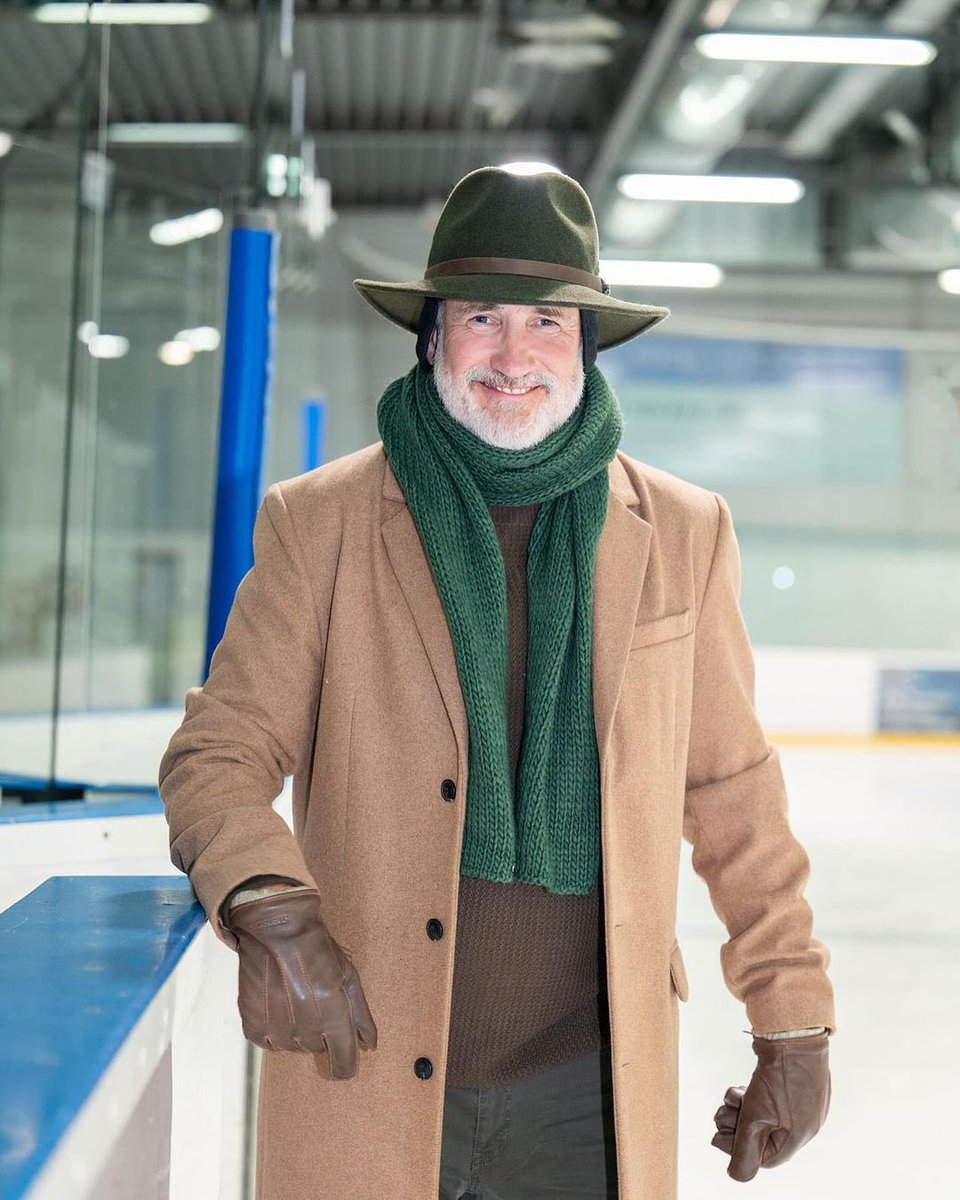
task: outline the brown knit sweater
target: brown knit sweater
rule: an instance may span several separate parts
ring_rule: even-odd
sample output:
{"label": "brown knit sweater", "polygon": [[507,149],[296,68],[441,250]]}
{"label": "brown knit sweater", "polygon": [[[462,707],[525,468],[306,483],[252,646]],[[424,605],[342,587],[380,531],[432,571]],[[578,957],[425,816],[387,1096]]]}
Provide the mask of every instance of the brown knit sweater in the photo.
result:
{"label": "brown knit sweater", "polygon": [[[602,953],[600,900],[596,887],[590,896],[553,895],[540,886],[521,883],[503,884],[461,876],[447,1073],[447,1086],[477,1087],[511,1083],[587,1054],[607,1041],[605,980]],[[508,627],[507,720],[509,765],[515,779],[522,740],[526,665],[526,557],[530,535],[539,505],[490,508],[506,568]]]}

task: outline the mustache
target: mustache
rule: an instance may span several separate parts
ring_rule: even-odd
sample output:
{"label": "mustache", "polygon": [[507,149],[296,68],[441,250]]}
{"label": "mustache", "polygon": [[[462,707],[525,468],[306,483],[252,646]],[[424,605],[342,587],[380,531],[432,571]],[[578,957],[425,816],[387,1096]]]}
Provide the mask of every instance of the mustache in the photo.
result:
{"label": "mustache", "polygon": [[475,366],[466,369],[462,376],[464,383],[480,382],[488,386],[499,389],[518,390],[541,386],[552,392],[558,385],[557,377],[549,372],[531,372],[519,377],[509,377],[497,371]]}

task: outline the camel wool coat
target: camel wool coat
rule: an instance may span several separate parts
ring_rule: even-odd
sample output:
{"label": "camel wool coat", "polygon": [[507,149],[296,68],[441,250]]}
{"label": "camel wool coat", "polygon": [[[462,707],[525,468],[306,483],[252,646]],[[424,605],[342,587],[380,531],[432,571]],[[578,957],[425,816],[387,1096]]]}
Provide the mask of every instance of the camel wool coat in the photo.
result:
{"label": "camel wool coat", "polygon": [[[449,630],[413,518],[379,443],[268,490],[254,532],[255,565],[242,582],[206,685],[187,695],[186,714],[159,768],[174,861],[189,877],[218,935],[234,943],[218,916],[228,893],[254,875],[277,874],[318,887],[326,923],[355,962],[380,1034],[377,1050],[361,1053],[359,1073],[349,1082],[328,1079],[325,1058],[286,1052],[264,1053],[258,1128],[258,1200],[436,1200],[463,820],[469,793],[466,719]],[[693,843],[693,861],[730,936],[722,951],[723,977],[758,1032],[835,1024],[826,948],[812,937],[812,915],[803,895],[809,860],[789,829],[782,774],[753,713],[753,660],[738,608],[739,558],[724,500],[619,453],[609,466],[610,503],[597,550],[593,623],[593,701],[601,770],[602,875],[620,1200],[675,1200],[677,1171],[678,1001],[688,996],[675,919],[681,835]],[[294,835],[272,806],[287,775],[294,776]],[[443,937],[433,941],[425,929],[433,917],[442,921]]]}

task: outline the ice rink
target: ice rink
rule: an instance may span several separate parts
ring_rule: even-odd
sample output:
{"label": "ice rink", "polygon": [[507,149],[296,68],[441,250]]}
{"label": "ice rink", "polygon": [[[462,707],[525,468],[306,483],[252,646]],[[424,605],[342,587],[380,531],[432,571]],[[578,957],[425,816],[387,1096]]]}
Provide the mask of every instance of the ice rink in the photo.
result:
{"label": "ice rink", "polygon": [[[960,1195],[955,1122],[960,1066],[960,758],[957,748],[937,750],[922,747],[818,748],[784,746],[781,755],[791,801],[791,824],[810,854],[812,869],[807,895],[814,910],[816,935],[832,950],[830,973],[836,991],[838,1031],[830,1043],[833,1094],[829,1119],[819,1135],[785,1166],[761,1173],[748,1185],[750,1198],[776,1200],[901,1200],[905,1196],[939,1200]],[[714,1114],[728,1085],[747,1083],[754,1062],[741,1006],[725,990],[718,963],[723,930],[710,905],[705,885],[693,872],[685,843],[677,927],[690,981],[690,999],[681,1012],[680,1200],[705,1200],[741,1194],[744,1187],[725,1176],[726,1157],[710,1145]]]}
{"label": "ice rink", "polygon": [[[812,859],[807,895],[815,915],[815,934],[831,948],[830,974],[836,991],[838,1030],[831,1043],[833,1097],[829,1119],[819,1135],[790,1162],[753,1179],[748,1194],[758,1200],[846,1200],[857,1194],[876,1200],[900,1200],[905,1194],[938,1200],[958,1195],[953,1113],[960,1073],[960,805],[960,754],[956,745],[853,739],[833,745],[811,738],[779,745],[790,798],[790,823]],[[744,1010],[725,988],[718,955],[726,934],[690,861],[690,846],[683,843],[677,929],[690,983],[690,1000],[681,1006],[679,1200],[714,1200],[744,1187],[726,1176],[727,1157],[710,1145],[714,1115],[728,1086],[747,1084],[754,1063]],[[12,871],[6,904],[51,874],[168,873],[164,818],[158,814],[113,820],[108,841],[104,821],[54,822],[44,834],[47,858]],[[218,1002],[233,1009],[231,982]],[[231,1107],[240,1121],[239,1096]],[[170,715],[157,714],[158,727]]]}

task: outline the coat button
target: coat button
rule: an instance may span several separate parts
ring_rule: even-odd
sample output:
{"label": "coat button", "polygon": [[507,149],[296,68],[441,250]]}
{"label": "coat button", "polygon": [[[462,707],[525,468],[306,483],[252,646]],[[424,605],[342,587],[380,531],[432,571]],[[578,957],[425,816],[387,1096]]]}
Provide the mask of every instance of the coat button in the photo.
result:
{"label": "coat button", "polygon": [[441,796],[446,801],[452,801],[456,798],[457,790],[455,782],[451,779],[444,779],[441,784]]}
{"label": "coat button", "polygon": [[443,927],[442,923],[439,919],[433,918],[426,923],[426,931],[429,938],[435,941],[440,940],[443,936]]}
{"label": "coat button", "polygon": [[415,1061],[414,1068],[415,1075],[422,1080],[426,1080],[432,1077],[433,1071],[433,1065],[430,1059],[424,1057],[420,1057]]}

